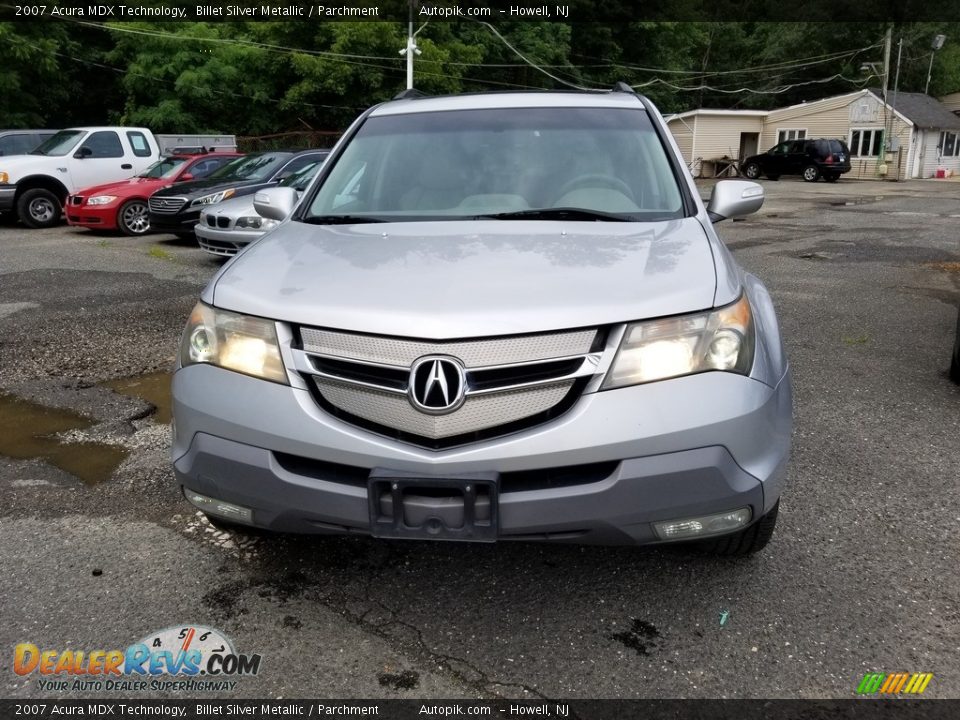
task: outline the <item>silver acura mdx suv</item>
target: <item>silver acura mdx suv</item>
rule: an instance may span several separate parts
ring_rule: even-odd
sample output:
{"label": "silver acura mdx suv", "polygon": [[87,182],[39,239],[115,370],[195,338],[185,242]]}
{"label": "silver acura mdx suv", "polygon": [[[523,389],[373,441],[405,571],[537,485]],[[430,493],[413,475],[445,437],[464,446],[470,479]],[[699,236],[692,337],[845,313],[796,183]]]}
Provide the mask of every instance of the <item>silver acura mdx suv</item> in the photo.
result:
{"label": "silver acura mdx suv", "polygon": [[188,501],[218,522],[297,532],[370,534],[374,537],[482,541],[522,539],[605,544],[648,544],[695,540],[718,554],[744,554],[761,549],[773,534],[790,448],[792,407],[790,375],[770,295],[758,279],[740,269],[712,227],[719,220],[756,211],[764,201],[761,187],[745,181],[719,182],[705,207],[664,122],[650,101],[620,85],[609,93],[499,93],[430,98],[404,96],[366,111],[349,129],[300,201],[290,187],[259,192],[255,208],[281,224],[227,263],[203,291],[184,332],[173,387],[175,424],[172,454],[176,477]]}

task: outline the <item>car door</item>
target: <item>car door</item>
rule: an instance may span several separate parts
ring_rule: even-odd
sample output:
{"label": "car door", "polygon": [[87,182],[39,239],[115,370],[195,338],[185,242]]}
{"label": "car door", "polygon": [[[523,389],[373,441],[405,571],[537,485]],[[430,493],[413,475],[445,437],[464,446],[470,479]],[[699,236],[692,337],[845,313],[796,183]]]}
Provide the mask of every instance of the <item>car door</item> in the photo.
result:
{"label": "car door", "polygon": [[800,174],[805,166],[809,163],[809,157],[806,151],[808,143],[804,140],[792,140],[787,143],[787,149],[783,174]]}
{"label": "car door", "polygon": [[763,169],[764,173],[770,175],[781,175],[786,171],[788,150],[792,141],[787,141],[778,144],[768,151],[764,159],[765,161]]}
{"label": "car door", "polygon": [[126,154],[117,132],[112,130],[104,130],[90,133],[76,150],[70,165],[71,169],[70,173],[75,190],[123,179],[135,175],[133,163]]}

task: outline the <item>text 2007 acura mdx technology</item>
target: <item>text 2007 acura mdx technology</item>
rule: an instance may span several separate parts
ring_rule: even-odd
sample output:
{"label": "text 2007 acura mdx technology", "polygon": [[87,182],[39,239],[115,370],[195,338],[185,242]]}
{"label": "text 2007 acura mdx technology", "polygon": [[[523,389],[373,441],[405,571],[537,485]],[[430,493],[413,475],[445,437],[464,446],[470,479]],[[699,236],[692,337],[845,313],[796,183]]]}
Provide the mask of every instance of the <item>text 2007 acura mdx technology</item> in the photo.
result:
{"label": "text 2007 acura mdx technology", "polygon": [[790,374],[770,296],[758,279],[738,268],[711,223],[758,210],[764,197],[760,186],[744,181],[719,182],[705,208],[659,113],[650,102],[620,86],[610,93],[512,93],[400,99],[371,108],[352,125],[299,203],[290,187],[260,192],[256,210],[283,223],[227,263],[205,289],[186,326],[174,380],[174,473],[188,500],[216,521],[294,532],[371,534],[376,537],[485,541],[519,539],[615,544],[642,544],[705,539],[715,553],[742,554],[763,548],[773,532],[789,454],[792,410]]}

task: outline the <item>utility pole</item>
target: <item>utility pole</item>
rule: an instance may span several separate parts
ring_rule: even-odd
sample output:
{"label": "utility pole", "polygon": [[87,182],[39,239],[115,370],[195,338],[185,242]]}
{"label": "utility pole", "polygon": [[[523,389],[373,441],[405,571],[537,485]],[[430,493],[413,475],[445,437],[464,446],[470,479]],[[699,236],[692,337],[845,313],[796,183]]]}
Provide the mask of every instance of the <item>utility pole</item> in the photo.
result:
{"label": "utility pole", "polygon": [[928,94],[930,81],[932,76],[932,67],[936,51],[942,48],[942,47],[947,36],[941,34],[936,36],[935,36],[931,46],[931,55],[925,87],[924,94]]}
{"label": "utility pole", "polygon": [[892,38],[892,24],[890,24],[887,29],[884,42],[884,58],[883,71],[882,94],[884,103],[887,103],[888,97],[888,92],[890,65],[890,61]]}
{"label": "utility pole", "polygon": [[406,89],[411,90],[414,86],[413,72],[414,68],[414,55],[420,55],[421,51],[417,48],[415,38],[416,34],[413,29],[414,19],[415,0],[409,0],[409,17],[407,43],[406,48],[400,51],[400,54],[406,56]]}
{"label": "utility pole", "polygon": [[[894,128],[896,109],[896,104],[899,80],[899,76],[901,64],[903,40],[901,36],[898,43],[898,47],[897,64],[894,82],[890,116],[889,143],[886,144],[892,152],[895,137]],[[894,172],[893,180],[899,180],[899,159],[900,157],[898,148],[898,158],[897,167]]]}

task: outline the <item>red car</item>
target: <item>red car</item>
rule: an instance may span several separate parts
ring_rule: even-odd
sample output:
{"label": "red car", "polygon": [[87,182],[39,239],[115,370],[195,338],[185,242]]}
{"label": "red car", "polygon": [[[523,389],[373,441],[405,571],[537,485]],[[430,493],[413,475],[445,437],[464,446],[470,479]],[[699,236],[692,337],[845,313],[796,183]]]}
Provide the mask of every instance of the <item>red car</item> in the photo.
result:
{"label": "red car", "polygon": [[131,236],[143,235],[150,230],[147,200],[155,192],[179,182],[202,179],[228,162],[243,154],[234,152],[206,152],[186,154],[175,154],[163,157],[139,175],[122,181],[85,188],[68,197],[66,208],[68,225],[93,229],[116,230]]}

